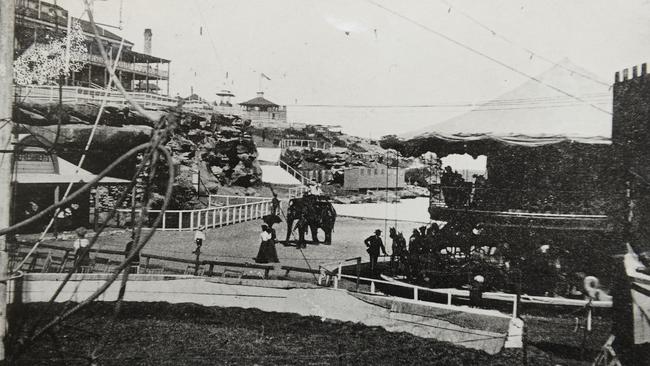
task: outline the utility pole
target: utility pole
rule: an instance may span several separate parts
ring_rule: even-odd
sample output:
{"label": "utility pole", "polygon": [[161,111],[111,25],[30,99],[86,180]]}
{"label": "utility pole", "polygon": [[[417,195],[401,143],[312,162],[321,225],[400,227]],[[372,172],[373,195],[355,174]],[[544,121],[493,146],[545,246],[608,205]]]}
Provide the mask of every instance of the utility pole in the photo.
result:
{"label": "utility pole", "polygon": [[[0,153],[0,228],[7,228],[10,224],[11,194],[11,182],[13,159],[13,154],[7,152],[11,149],[13,123],[11,123],[13,98],[13,69],[14,47],[15,5],[15,0],[1,0],[0,5],[0,149],[4,152]],[[7,287],[9,274],[6,236],[0,236],[0,280],[4,279],[0,284],[0,364],[6,364],[6,358],[4,344],[7,327]]]}

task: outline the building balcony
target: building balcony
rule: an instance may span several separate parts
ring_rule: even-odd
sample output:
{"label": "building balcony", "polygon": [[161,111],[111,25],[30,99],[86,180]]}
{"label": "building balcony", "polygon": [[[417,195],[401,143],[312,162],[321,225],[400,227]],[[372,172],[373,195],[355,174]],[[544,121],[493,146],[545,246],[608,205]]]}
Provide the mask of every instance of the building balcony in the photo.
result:
{"label": "building balcony", "polygon": [[[147,77],[151,80],[168,80],[169,74],[167,70],[160,69],[159,64],[152,64],[132,63],[124,61],[118,61],[117,66],[117,70],[123,72],[128,72],[138,74],[142,80],[142,76]],[[106,67],[104,61],[101,55],[89,54],[88,53],[86,62],[96,66]]]}

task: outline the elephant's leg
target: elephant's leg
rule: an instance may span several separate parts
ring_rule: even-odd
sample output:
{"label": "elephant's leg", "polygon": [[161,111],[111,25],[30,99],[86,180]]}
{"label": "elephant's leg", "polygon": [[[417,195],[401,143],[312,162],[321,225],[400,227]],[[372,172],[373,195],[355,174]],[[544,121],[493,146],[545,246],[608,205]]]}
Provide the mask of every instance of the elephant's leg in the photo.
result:
{"label": "elephant's leg", "polygon": [[299,234],[298,247],[304,245],[305,241],[305,237],[306,227],[302,226],[300,226],[298,230]]}
{"label": "elephant's leg", "polygon": [[314,224],[313,224],[309,226],[311,231],[312,241],[315,243],[319,243],[318,236],[318,226],[317,226]]}
{"label": "elephant's leg", "polygon": [[288,245],[289,243],[290,237],[292,233],[293,225],[293,218],[289,217],[287,217],[287,231],[285,245]]}
{"label": "elephant's leg", "polygon": [[332,236],[332,229],[330,228],[324,228],[325,236],[325,244],[329,245],[331,244]]}

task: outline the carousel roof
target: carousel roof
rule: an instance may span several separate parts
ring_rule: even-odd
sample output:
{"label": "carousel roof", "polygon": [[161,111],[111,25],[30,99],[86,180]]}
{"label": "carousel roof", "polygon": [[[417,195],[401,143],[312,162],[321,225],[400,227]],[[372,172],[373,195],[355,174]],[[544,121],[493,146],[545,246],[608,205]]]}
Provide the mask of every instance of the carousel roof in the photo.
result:
{"label": "carousel roof", "polygon": [[590,144],[610,144],[612,127],[612,95],[608,87],[593,80],[598,78],[567,60],[563,60],[534,79],[529,80],[518,87],[461,115],[431,126],[423,130],[403,136],[412,139],[429,139],[463,143],[480,140],[493,140],[509,144],[537,146],[567,141],[571,141]]}

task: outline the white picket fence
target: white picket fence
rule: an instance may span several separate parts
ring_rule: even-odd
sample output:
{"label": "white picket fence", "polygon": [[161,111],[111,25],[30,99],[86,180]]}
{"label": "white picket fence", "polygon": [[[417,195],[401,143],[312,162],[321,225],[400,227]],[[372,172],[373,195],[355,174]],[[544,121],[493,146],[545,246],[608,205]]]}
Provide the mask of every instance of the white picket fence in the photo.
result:
{"label": "white picket fence", "polygon": [[[157,229],[160,230],[183,231],[192,231],[197,229],[202,226],[209,228],[214,228],[259,219],[270,213],[271,207],[271,198],[263,197],[227,196],[223,195],[210,195],[208,208],[189,210],[169,210],[165,211],[161,222]],[[118,209],[118,215],[127,218],[131,216],[131,209]],[[149,210],[149,221],[152,222],[159,214],[161,210]],[[118,218],[118,222],[126,221]]]}

